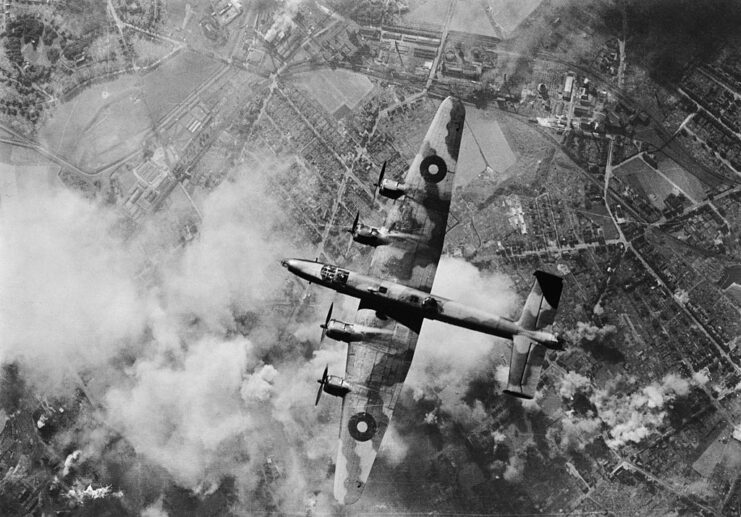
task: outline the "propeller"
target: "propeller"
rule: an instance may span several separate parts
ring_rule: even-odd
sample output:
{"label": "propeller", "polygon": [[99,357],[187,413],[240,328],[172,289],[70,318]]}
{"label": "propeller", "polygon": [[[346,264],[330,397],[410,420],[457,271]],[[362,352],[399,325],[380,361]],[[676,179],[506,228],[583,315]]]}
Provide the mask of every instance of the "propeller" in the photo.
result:
{"label": "propeller", "polygon": [[333,304],[332,302],[329,309],[324,323],[320,325],[320,328],[323,328],[320,340],[319,345],[321,345],[325,337],[329,322],[330,322],[333,309]]}
{"label": "propeller", "polygon": [[384,178],[386,166],[387,161],[384,161],[382,166],[378,180],[374,185],[377,188],[374,190],[373,203],[375,203],[376,197],[381,185]]}
{"label": "propeller", "polygon": [[359,211],[358,211],[354,220],[353,224],[351,228],[347,229],[348,232],[354,235],[356,232],[358,228],[359,220]]}
{"label": "propeller", "polygon": [[328,378],[328,365],[327,365],[322,375],[322,378],[316,381],[320,384],[317,394],[315,402],[315,406],[319,404],[318,403],[321,397],[324,387],[327,382]]}

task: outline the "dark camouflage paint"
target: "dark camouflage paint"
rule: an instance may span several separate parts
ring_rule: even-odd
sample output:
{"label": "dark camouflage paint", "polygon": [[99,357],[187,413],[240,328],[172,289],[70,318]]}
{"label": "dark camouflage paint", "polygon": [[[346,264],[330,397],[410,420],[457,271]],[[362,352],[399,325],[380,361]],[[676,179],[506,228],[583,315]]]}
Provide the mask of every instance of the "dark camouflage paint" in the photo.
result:
{"label": "dark camouflage paint", "polygon": [[[394,330],[393,338],[382,343],[353,343],[349,345],[345,379],[357,387],[344,398],[338,455],[335,478],[335,497],[346,505],[357,501],[361,495],[396,404],[412,360],[423,318],[421,313],[399,309],[400,314],[390,314],[384,318],[372,304],[361,302],[355,320],[357,324]],[[443,245],[451,196],[464,124],[465,108],[460,101],[449,97],[441,104],[420,148],[403,181],[409,194],[395,201],[387,216],[385,229],[419,236],[413,240],[394,241],[375,250],[368,275],[389,280],[430,293]],[[356,441],[349,429],[354,426],[360,415],[371,415],[376,425],[374,435],[368,440]],[[437,164],[438,170],[433,176],[428,170],[428,164]]]}

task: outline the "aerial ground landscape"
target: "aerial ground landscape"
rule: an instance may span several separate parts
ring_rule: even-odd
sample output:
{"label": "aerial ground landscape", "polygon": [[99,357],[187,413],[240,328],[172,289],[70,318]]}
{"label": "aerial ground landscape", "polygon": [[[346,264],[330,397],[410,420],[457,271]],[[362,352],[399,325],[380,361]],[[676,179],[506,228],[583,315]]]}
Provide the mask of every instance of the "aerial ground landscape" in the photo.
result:
{"label": "aerial ground landscape", "polygon": [[[17,0],[0,5],[0,516],[502,515],[741,516],[741,33],[741,2],[729,0]],[[443,99],[451,95],[465,102],[466,115],[443,251],[432,292],[516,319],[530,289],[534,269],[561,275],[565,284],[553,330],[567,343],[564,352],[549,351],[532,401],[505,395],[510,342],[433,321],[424,323],[409,374],[362,498],[348,507],[333,498],[341,401],[325,396],[315,408],[316,382],[325,367],[339,376],[345,371],[347,344],[320,338],[327,309],[351,322],[358,304],[285,273],[280,259],[300,256],[363,271],[374,252],[348,233],[358,212],[365,223],[380,225],[393,201],[374,194],[382,165],[387,179],[403,179]]]}

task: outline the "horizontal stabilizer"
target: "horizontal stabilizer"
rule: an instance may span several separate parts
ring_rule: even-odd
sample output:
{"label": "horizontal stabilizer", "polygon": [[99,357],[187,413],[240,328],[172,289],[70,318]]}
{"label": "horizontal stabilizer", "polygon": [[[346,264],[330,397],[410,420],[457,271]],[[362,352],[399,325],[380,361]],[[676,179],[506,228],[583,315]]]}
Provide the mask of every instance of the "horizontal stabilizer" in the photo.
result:
{"label": "horizontal stabilizer", "polygon": [[545,356],[546,348],[526,336],[516,334],[513,338],[513,342],[507,388],[503,392],[521,398],[532,399],[535,393],[542,368],[542,364]]}
{"label": "horizontal stabilizer", "polygon": [[539,330],[553,323],[555,317],[563,287],[563,278],[543,271],[534,272],[535,280],[524,306],[518,325],[527,330]]}

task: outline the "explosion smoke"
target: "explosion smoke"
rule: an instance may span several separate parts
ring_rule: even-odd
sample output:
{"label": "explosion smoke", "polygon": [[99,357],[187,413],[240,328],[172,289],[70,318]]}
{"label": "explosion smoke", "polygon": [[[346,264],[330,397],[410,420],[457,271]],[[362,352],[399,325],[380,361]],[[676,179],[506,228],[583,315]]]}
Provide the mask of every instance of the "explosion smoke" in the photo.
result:
{"label": "explosion smoke", "polygon": [[635,379],[619,376],[602,389],[592,390],[588,380],[570,371],[563,379],[560,390],[562,395],[573,396],[577,391],[589,395],[589,400],[594,406],[596,414],[591,410],[583,417],[572,414],[562,419],[561,446],[567,448],[574,447],[581,448],[595,437],[602,426],[607,427],[609,438],[605,441],[609,447],[618,448],[630,443],[638,443],[657,431],[664,424],[667,414],[665,406],[676,398],[688,395],[690,390],[690,382],[674,374],[668,374],[659,382],[652,383],[642,388],[635,388]]}
{"label": "explosion smoke", "polygon": [[[278,260],[287,255],[310,255],[281,238],[284,221],[281,208],[263,195],[262,174],[284,163],[266,162],[265,170],[233,171],[233,175],[203,201],[199,238],[172,254],[158,253],[152,269],[151,251],[163,234],[156,219],[128,241],[117,233],[118,214],[69,192],[28,191],[15,202],[3,202],[0,220],[0,333],[0,360],[16,363],[37,394],[73,397],[82,372],[94,404],[102,409],[97,418],[89,410],[80,414],[76,426],[54,437],[58,449],[81,449],[86,467],[124,461],[113,490],[129,493],[128,471],[137,465],[138,476],[150,480],[139,509],[156,515],[168,512],[158,492],[174,482],[205,496],[227,478],[233,478],[246,499],[254,502],[253,489],[264,476],[264,459],[271,455],[282,473],[272,480],[275,503],[289,509],[302,508],[305,491],[327,488],[327,464],[335,453],[336,417],[327,418],[328,407],[316,412],[313,407],[314,378],[327,363],[338,372],[344,367],[344,345],[329,344],[307,361],[305,348],[287,347],[276,338],[287,335],[286,320],[264,310],[265,303],[283,296],[286,278]],[[235,316],[250,311],[260,315],[247,337],[237,334]],[[122,435],[137,453],[126,460],[108,444]],[[102,493],[84,486],[75,492],[84,504],[86,496]],[[72,458],[64,472],[74,474]]]}

